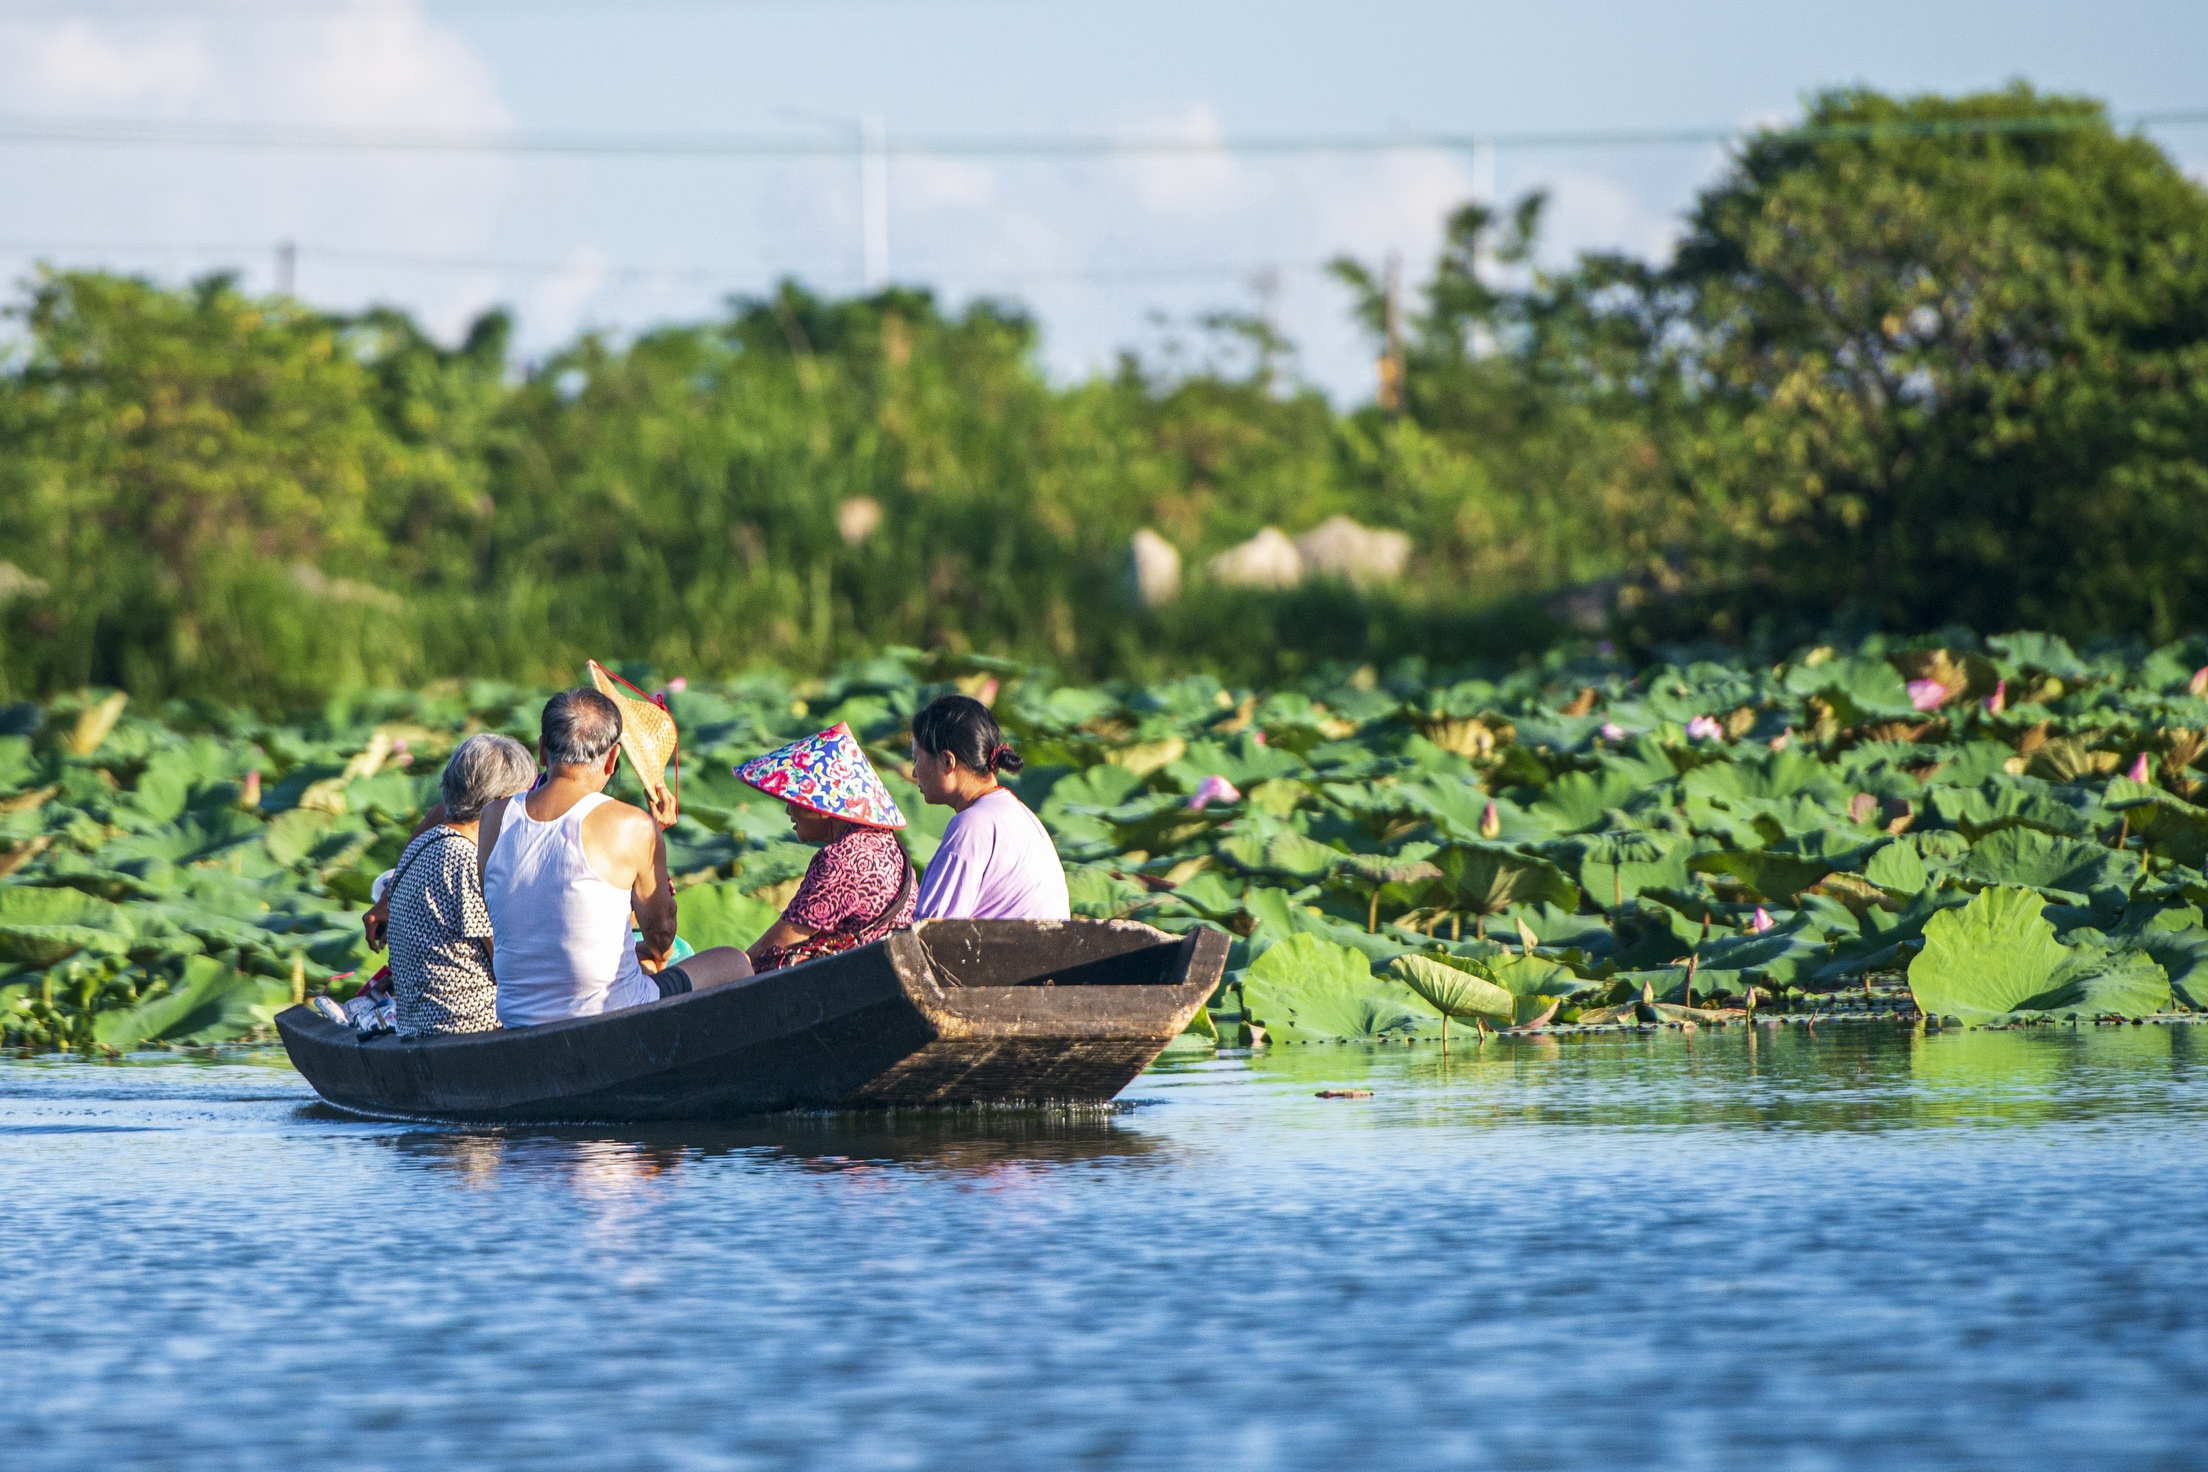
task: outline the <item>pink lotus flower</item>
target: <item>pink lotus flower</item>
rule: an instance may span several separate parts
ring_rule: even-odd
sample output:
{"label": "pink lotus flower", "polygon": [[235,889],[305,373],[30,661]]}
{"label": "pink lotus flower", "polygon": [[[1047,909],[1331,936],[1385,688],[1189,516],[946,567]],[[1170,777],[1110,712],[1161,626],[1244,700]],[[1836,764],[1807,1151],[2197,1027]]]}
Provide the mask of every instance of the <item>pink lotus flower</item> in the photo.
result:
{"label": "pink lotus flower", "polygon": [[2189,692],[2197,697],[2208,697],[2208,666],[2204,666],[2192,675],[2188,684]]}
{"label": "pink lotus flower", "polygon": [[1222,776],[1214,774],[1204,778],[1190,798],[1187,805],[1190,809],[1200,811],[1213,802],[1231,803],[1240,801],[1242,795],[1234,785]]}
{"label": "pink lotus flower", "polygon": [[1686,735],[1693,740],[1722,740],[1725,734],[1722,726],[1712,718],[1706,715],[1698,715],[1690,720],[1686,728]]}
{"label": "pink lotus flower", "polygon": [[1920,713],[1936,710],[1948,700],[1949,694],[1947,687],[1939,681],[1926,679],[1907,682],[1906,689],[1913,708]]}
{"label": "pink lotus flower", "polygon": [[1000,684],[995,675],[986,676],[972,697],[985,706],[992,706],[1000,691]]}
{"label": "pink lotus flower", "polygon": [[1498,806],[1491,800],[1485,805],[1479,825],[1479,831],[1482,837],[1491,840],[1499,836],[1501,823]]}
{"label": "pink lotus flower", "polygon": [[668,680],[665,688],[668,693],[682,693],[687,690],[688,684],[687,677],[677,676]]}
{"label": "pink lotus flower", "polygon": [[1787,749],[1792,743],[1794,733],[1789,726],[1768,742],[1769,749],[1775,752]]}
{"label": "pink lotus flower", "polygon": [[1988,714],[1999,715],[2005,711],[2006,701],[2006,679],[1997,679],[1995,691],[1983,701],[1983,707]]}
{"label": "pink lotus flower", "polygon": [[1626,730],[1614,722],[1606,721],[1599,729],[1598,733],[1603,739],[1614,742],[1626,739],[1628,735]]}
{"label": "pink lotus flower", "polygon": [[1750,932],[1760,934],[1774,928],[1775,922],[1764,907],[1758,906],[1755,911],[1750,926]]}
{"label": "pink lotus flower", "polygon": [[2127,774],[2130,780],[2140,783],[2151,781],[2149,756],[2142,751],[2138,756]]}
{"label": "pink lotus flower", "polygon": [[1261,747],[1267,745],[1267,740],[1265,732],[1261,729],[1252,732],[1252,738],[1255,744]]}

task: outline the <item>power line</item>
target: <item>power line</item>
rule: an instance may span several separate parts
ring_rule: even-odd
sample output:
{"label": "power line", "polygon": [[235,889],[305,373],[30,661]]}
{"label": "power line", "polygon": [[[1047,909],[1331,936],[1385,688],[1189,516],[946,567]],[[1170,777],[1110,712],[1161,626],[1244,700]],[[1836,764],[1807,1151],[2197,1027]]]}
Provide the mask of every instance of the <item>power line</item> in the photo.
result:
{"label": "power line", "polygon": [[[28,4],[0,4],[0,23],[45,24],[60,20],[123,18],[202,22],[234,19],[258,24],[270,20],[318,21],[359,15],[365,11],[406,12],[415,8],[412,0],[340,0],[336,3],[301,3],[297,0],[230,0],[226,3],[191,0],[168,4],[161,0],[35,0]],[[637,9],[720,11],[731,13],[816,8],[917,8],[928,6],[1032,4],[1035,0],[427,0],[423,7],[430,13],[457,11],[525,13],[532,17],[548,12],[620,18]]]}
{"label": "power line", "polygon": [[[586,260],[557,261],[425,254],[288,242],[297,262],[385,266],[416,270],[551,276],[596,274],[610,281],[689,281],[702,283],[773,279],[797,273],[766,258],[754,264],[698,265],[615,263]],[[1051,282],[1163,282],[1254,278],[1260,271],[1320,272],[1324,263],[1240,265],[1225,262],[1054,267],[992,267],[919,262],[909,272],[914,278],[958,282],[1046,283]],[[37,242],[0,240],[0,256],[45,256],[57,254],[180,255],[240,258],[265,254],[268,244],[220,243]]]}
{"label": "power line", "polygon": [[[894,157],[1070,158],[1353,155],[1419,151],[1536,150],[1698,146],[1739,142],[1764,132],[1805,141],[2055,134],[2102,126],[2100,114],[1984,119],[1924,120],[1752,130],[1705,128],[1531,132],[1434,132],[1379,135],[1193,136],[1142,137],[975,135],[901,138],[887,143],[884,151]],[[849,157],[859,141],[791,134],[515,131],[0,116],[0,143],[31,146],[392,152],[458,155],[758,159]],[[2139,113],[2105,120],[2120,127],[2169,127],[2208,124],[2208,107]]]}

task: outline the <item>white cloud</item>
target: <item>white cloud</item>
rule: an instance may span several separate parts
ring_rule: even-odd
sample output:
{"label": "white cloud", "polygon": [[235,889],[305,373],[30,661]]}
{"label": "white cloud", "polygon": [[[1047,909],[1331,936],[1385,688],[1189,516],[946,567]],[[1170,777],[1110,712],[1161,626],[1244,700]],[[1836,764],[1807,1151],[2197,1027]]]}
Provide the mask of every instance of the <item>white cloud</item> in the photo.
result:
{"label": "white cloud", "polygon": [[212,57],[198,38],[181,34],[127,36],[81,21],[64,21],[42,31],[28,27],[20,65],[12,67],[11,90],[24,103],[39,107],[65,106],[72,103],[133,104],[149,101],[172,108],[204,89],[214,69]]}
{"label": "white cloud", "polygon": [[948,207],[971,209],[994,203],[999,198],[999,175],[995,169],[966,160],[933,155],[897,156],[891,170],[892,207],[926,211]]}
{"label": "white cloud", "polygon": [[1563,266],[1585,251],[1614,251],[1654,260],[1667,255],[1678,235],[1678,223],[1674,217],[1651,210],[1640,196],[1612,179],[1575,171],[1545,180],[1550,196],[1540,254],[1544,265]]}
{"label": "white cloud", "polygon": [[[498,159],[378,153],[237,152],[181,148],[14,148],[0,149],[0,191],[17,203],[16,219],[36,218],[40,241],[19,223],[13,234],[66,249],[22,251],[0,262],[9,276],[40,255],[64,264],[153,270],[170,279],[222,266],[243,266],[249,288],[269,288],[276,241],[299,242],[301,287],[312,299],[337,307],[388,298],[395,286],[436,331],[455,332],[485,303],[485,279],[410,267],[402,274],[315,253],[317,245],[418,256],[495,254],[502,212],[517,190],[518,168]],[[398,127],[498,127],[510,119],[492,71],[460,35],[432,21],[421,0],[343,0],[268,23],[265,14],[20,20],[0,30],[0,91],[17,110],[47,116]]]}
{"label": "white cloud", "polygon": [[[1263,189],[1243,163],[1231,154],[1200,146],[1192,150],[1134,154],[1118,159],[1112,166],[1113,174],[1139,205],[1154,212],[1213,215],[1246,202],[1254,190]],[[1224,140],[1226,129],[1210,104],[1198,103],[1177,109],[1140,115],[1115,131],[1122,143],[1167,141],[1205,146]]]}
{"label": "white cloud", "polygon": [[586,326],[603,324],[589,322],[585,315],[588,306],[605,291],[612,279],[611,267],[603,252],[595,246],[582,246],[568,253],[558,271],[546,273],[524,302],[522,314],[534,338],[568,339]]}

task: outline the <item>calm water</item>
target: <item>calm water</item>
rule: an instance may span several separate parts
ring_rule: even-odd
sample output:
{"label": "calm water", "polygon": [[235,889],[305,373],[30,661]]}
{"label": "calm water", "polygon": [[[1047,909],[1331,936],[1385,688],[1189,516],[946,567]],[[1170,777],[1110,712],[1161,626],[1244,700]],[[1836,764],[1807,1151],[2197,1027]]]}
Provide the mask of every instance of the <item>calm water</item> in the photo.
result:
{"label": "calm water", "polygon": [[[1333,1047],[1164,1063],[1128,1091],[1141,1105],[1106,1121],[975,1116],[783,1121],[719,1130],[492,1132],[376,1126],[327,1113],[279,1058],[0,1064],[0,1460],[7,1467],[1053,1468],[1690,1467],[2198,1467],[2208,1460],[2208,1030],[2139,1028],[1936,1036],[1834,1028],[1489,1044],[1484,1052]],[[1326,1085],[1372,1088],[1372,1100],[1318,1100]]]}

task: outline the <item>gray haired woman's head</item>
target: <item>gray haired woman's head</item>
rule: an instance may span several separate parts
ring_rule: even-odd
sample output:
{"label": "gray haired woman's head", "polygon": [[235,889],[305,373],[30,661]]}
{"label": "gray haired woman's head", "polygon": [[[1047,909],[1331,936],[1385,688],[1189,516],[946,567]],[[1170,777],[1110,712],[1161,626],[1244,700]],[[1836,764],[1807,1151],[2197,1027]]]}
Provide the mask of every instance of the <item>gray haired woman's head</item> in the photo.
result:
{"label": "gray haired woman's head", "polygon": [[442,773],[441,788],[448,821],[459,823],[475,821],[489,803],[530,790],[537,779],[535,757],[521,743],[506,736],[484,733],[467,738],[454,751]]}

